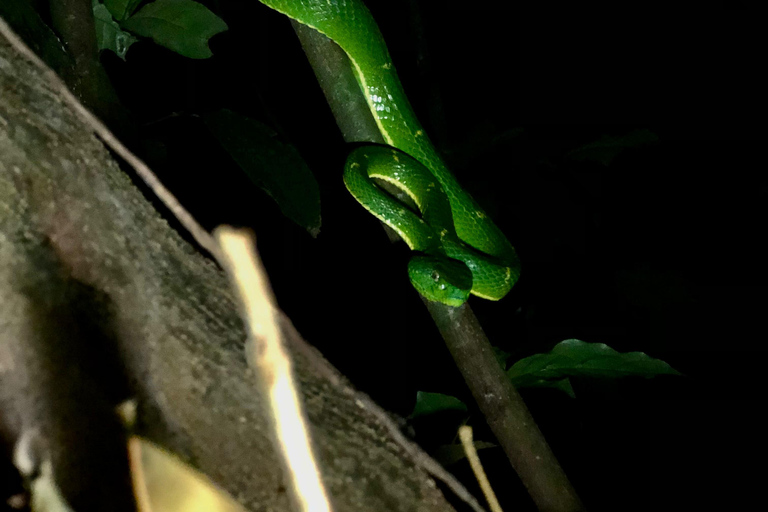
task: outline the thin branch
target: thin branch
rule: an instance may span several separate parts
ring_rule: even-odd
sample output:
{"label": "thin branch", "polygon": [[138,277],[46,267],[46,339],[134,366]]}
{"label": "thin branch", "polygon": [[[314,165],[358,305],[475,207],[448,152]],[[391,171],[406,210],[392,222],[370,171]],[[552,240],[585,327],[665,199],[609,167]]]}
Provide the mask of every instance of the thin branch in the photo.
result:
{"label": "thin branch", "polygon": [[[428,309],[440,331],[462,374],[499,442],[540,510],[544,512],[573,512],[583,510],[583,506],[521,398],[494,358],[490,343],[468,304],[455,308],[424,299]],[[328,38],[294,21],[293,28],[297,33],[346,142],[369,142],[380,143],[382,139],[343,51]],[[452,476],[441,467],[433,476],[444,481]]]}
{"label": "thin branch", "polygon": [[[332,41],[322,34],[292,20],[293,27],[296,32],[341,131],[345,142],[366,142],[383,143],[384,141],[379,131],[364,99],[360,93],[359,85],[351,70],[346,54]],[[483,508],[458,480],[431,457],[415,447],[410,447],[409,452],[431,475],[444,483],[453,492],[477,512],[482,512]],[[392,432],[404,446],[412,445],[398,431]]]}
{"label": "thin branch", "polygon": [[111,81],[101,63],[97,42],[92,0],[56,0],[50,2],[50,14],[52,27],[60,37],[72,58],[74,65],[64,70],[63,79],[83,104],[97,116],[116,131],[122,140],[132,140],[135,135],[135,128],[131,122],[129,112],[120,101]]}
{"label": "thin branch", "polygon": [[487,422],[540,511],[553,512],[573,512],[585,509],[522,399],[497,361],[491,345],[468,304],[454,308],[423,299],[443,337],[450,352]]}
{"label": "thin branch", "polygon": [[483,468],[479,457],[473,443],[473,435],[472,426],[464,425],[459,428],[459,436],[466,455],[472,470],[488,502],[492,512],[503,512],[501,507]]}
{"label": "thin branch", "polygon": [[369,142],[381,144],[385,143],[365,100],[360,93],[360,87],[350,68],[349,61],[344,51],[324,35],[297,22],[292,20],[292,25],[300,41],[328,103],[343,137],[346,142]]}
{"label": "thin branch", "polygon": [[332,508],[325,488],[310,439],[306,416],[297,387],[292,361],[283,341],[274,299],[264,267],[255,249],[255,239],[250,231],[234,229],[228,226],[218,226],[213,234],[222,247],[225,259],[221,261],[238,293],[241,305],[241,313],[250,336],[246,345],[247,358],[251,367],[256,369],[261,393],[268,399],[271,423],[278,451],[280,455],[296,509],[301,512],[331,512]]}

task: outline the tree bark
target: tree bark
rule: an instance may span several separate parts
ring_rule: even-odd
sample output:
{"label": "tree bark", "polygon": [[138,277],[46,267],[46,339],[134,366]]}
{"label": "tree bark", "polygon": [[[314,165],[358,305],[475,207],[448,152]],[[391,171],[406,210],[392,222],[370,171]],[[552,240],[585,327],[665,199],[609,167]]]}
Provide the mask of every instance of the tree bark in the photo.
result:
{"label": "tree bark", "polygon": [[[52,461],[57,481],[67,498],[80,504],[78,511],[116,508],[114,494],[94,492],[100,484],[121,493],[126,483],[124,436],[111,411],[118,402],[132,396],[138,403],[137,433],[172,451],[209,477],[250,510],[287,511],[289,506],[263,410],[243,349],[245,334],[233,296],[222,271],[181,238],[142,195],[89,127],[62,98],[59,83],[6,38],[7,28],[0,19],[0,437],[11,446],[25,435],[34,437],[35,457]],[[283,314],[280,325],[292,355],[327,486],[337,511],[453,511],[425,469],[443,476],[453,490],[467,493],[416,446],[402,436],[393,421],[367,397],[358,392],[307,343]]]}

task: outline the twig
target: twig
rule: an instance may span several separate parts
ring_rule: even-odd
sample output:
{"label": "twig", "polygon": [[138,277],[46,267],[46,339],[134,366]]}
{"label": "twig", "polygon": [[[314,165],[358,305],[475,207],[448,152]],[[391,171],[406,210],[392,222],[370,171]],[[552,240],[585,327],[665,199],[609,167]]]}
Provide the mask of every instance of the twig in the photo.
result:
{"label": "twig", "polygon": [[572,512],[585,510],[564,472],[519,394],[496,360],[491,346],[476,317],[466,303],[456,308],[423,299],[443,337],[450,352],[487,422],[540,511],[547,512]]}
{"label": "twig", "polygon": [[280,453],[298,510],[302,512],[330,512],[331,508],[311,445],[305,416],[294,379],[291,360],[284,346],[275,312],[274,299],[263,267],[254,249],[254,237],[247,231],[234,229],[228,226],[219,226],[213,233],[221,245],[224,257],[220,262],[225,268],[238,293],[249,337],[246,353],[250,366],[256,369],[261,391],[268,400],[270,407],[272,424],[274,428]]}
{"label": "twig", "polygon": [[492,512],[503,512],[480,461],[477,451],[473,443],[473,435],[472,428],[466,425],[462,425],[459,429],[459,436],[465,451],[467,458]]}

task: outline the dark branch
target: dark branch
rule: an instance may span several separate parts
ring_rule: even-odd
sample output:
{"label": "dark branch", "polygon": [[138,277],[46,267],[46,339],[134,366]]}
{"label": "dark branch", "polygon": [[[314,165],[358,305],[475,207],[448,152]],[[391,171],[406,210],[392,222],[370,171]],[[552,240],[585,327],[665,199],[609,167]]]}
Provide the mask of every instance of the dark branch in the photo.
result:
{"label": "dark branch", "polygon": [[[425,300],[428,309],[440,331],[455,361],[492,430],[541,511],[550,512],[572,512],[583,510],[583,506],[524,403],[494,358],[490,343],[468,304],[455,308]],[[344,52],[328,38],[294,21],[294,29],[297,33],[344,137],[347,142],[382,142],[382,136],[377,128]]]}

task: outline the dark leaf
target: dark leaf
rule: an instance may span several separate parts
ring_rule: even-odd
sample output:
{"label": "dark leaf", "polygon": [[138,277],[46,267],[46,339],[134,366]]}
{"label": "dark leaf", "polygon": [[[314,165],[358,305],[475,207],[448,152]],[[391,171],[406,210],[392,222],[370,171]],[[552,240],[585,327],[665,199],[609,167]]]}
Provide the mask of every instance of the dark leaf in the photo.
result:
{"label": "dark leaf", "polygon": [[228,110],[224,109],[204,117],[206,125],[223,147],[253,182],[275,200],[283,214],[304,228],[313,236],[317,236],[321,224],[319,187],[308,166],[294,147],[280,142],[273,131],[259,122]]}
{"label": "dark leaf", "polygon": [[506,372],[517,387],[533,386],[542,387],[554,387],[563,390],[574,396],[567,377],[617,378],[631,376],[639,376],[648,378],[663,374],[674,375],[682,375],[665,362],[651,357],[642,352],[620,353],[602,343],[589,343],[574,339],[559,342],[549,353],[530,356],[519,361]]}
{"label": "dark leaf", "polygon": [[416,402],[414,409],[409,418],[414,418],[445,411],[467,411],[467,407],[462,401],[455,397],[438,393],[433,393],[418,391]]}
{"label": "dark leaf", "polygon": [[201,4],[190,0],[157,0],[145,6],[129,18],[121,22],[121,27],[138,35],[153,39],[156,43],[187,57],[197,59],[209,58],[212,54],[208,46],[208,40],[213,36],[228,29],[226,23]]}
{"label": "dark leaf", "polygon": [[658,136],[649,130],[645,129],[640,129],[621,136],[610,136],[604,135],[597,141],[580,147],[569,152],[567,156],[574,160],[581,161],[594,161],[599,162],[606,166],[610,165],[614,158],[626,149],[633,148],[648,144],[653,143],[658,141]]}

